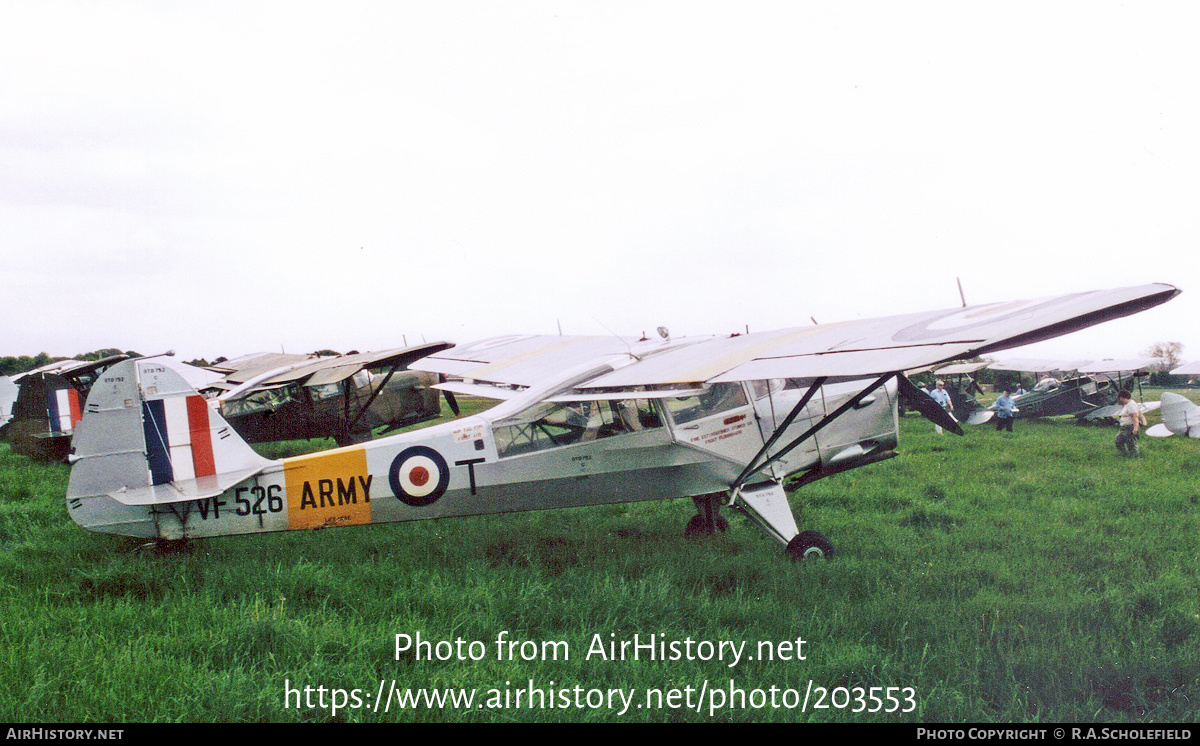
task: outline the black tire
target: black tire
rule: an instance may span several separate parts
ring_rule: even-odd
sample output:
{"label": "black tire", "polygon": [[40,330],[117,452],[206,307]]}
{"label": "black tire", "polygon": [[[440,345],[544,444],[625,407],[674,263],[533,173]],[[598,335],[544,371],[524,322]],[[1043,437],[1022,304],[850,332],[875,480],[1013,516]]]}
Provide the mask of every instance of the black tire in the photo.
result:
{"label": "black tire", "polygon": [[823,535],[815,531],[804,531],[799,534],[788,543],[785,553],[795,560],[827,559],[834,554],[833,544]]}
{"label": "black tire", "polygon": [[[716,532],[710,531],[705,520],[704,516],[698,514],[691,517],[688,522],[685,528],[685,538],[691,539],[700,537],[713,535]],[[728,521],[723,516],[717,515],[714,522],[716,530],[722,532],[726,532],[729,527]]]}

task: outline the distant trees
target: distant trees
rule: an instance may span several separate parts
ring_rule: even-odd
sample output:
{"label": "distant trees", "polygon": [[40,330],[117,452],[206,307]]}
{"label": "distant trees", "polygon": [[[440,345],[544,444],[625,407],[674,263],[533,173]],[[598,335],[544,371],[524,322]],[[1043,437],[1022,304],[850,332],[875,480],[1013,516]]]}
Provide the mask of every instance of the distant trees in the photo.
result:
{"label": "distant trees", "polygon": [[0,357],[0,375],[12,375],[34,369],[66,358],[61,356],[57,357],[52,357],[45,352],[41,352],[34,356],[10,356]]}
{"label": "distant trees", "polygon": [[1184,346],[1180,342],[1156,342],[1141,353],[1148,357],[1154,358],[1159,361],[1151,366],[1151,385],[1171,385],[1172,379],[1168,372],[1182,364],[1181,355]]}
{"label": "distant trees", "polygon": [[138,352],[130,351],[123,352],[115,348],[106,348],[76,355],[70,358],[63,356],[51,356],[43,351],[34,356],[0,356],[0,375],[14,375],[38,368],[54,362],[70,359],[85,361],[93,361],[120,354],[126,354],[132,356],[140,356]]}

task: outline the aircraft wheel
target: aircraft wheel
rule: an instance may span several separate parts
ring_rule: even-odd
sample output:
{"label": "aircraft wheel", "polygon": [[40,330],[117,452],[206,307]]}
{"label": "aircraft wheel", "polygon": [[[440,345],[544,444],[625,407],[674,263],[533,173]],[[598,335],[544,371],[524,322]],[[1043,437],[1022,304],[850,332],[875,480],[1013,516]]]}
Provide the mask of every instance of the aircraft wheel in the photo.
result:
{"label": "aircraft wheel", "polygon": [[729,527],[729,523],[723,516],[717,515],[714,520],[715,532],[708,524],[703,515],[698,514],[691,517],[688,522],[685,528],[685,538],[691,539],[703,536],[709,536],[714,535],[717,531],[722,532],[726,532]]}
{"label": "aircraft wheel", "polygon": [[801,560],[824,559],[830,557],[834,554],[833,544],[823,535],[815,531],[803,531],[790,541],[786,548],[785,553],[795,560]]}

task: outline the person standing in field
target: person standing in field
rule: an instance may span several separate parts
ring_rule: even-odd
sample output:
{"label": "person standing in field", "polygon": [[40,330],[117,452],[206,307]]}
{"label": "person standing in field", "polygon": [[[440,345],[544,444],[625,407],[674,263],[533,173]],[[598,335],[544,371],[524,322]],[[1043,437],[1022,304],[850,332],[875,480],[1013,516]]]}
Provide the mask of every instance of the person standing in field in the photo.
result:
{"label": "person standing in field", "polygon": [[1011,398],[1009,389],[1005,389],[1000,397],[995,401],[996,411],[996,431],[1006,430],[1008,432],[1013,432],[1013,421],[1016,409],[1014,400]]}
{"label": "person standing in field", "polygon": [[[937,380],[935,389],[930,395],[935,401],[953,416],[953,405],[950,395],[945,389],[945,384],[943,380]],[[935,423],[935,432],[940,435],[943,434],[943,428]]]}
{"label": "person standing in field", "polygon": [[1140,457],[1138,442],[1141,426],[1145,424],[1145,419],[1138,404],[1133,401],[1130,392],[1126,390],[1119,390],[1118,395],[1118,402],[1122,407],[1119,413],[1119,419],[1120,431],[1114,442],[1120,455],[1131,457]]}

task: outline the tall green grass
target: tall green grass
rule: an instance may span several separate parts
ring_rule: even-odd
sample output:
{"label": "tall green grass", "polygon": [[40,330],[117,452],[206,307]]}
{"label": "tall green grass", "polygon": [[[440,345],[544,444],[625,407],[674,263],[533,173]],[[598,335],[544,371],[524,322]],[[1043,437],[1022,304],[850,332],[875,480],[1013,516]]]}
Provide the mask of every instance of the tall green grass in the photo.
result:
{"label": "tall green grass", "polygon": [[[900,457],[814,483],[791,496],[802,527],[824,531],[838,548],[832,561],[792,564],[764,534],[736,518],[727,534],[689,542],[682,531],[694,508],[685,500],[209,540],[166,555],[138,543],[85,532],[69,521],[63,503],[68,467],[36,464],[0,448],[0,718],[12,721],[324,721],[330,711],[284,707],[284,683],[377,690],[380,680],[416,687],[542,687],[651,688],[714,685],[757,687],[914,687],[917,709],[909,714],[859,713],[837,708],[724,710],[632,709],[622,719],[661,721],[1195,721],[1200,669],[1200,441],[1142,439],[1142,459],[1121,459],[1112,444],[1115,430],[1056,421],[1018,422],[1013,435],[975,427],[964,437],[934,435],[932,425],[911,415],[903,420]],[[582,660],[593,634],[621,639],[654,633],[681,640],[807,641],[805,661],[671,662]],[[356,721],[616,720],[613,710],[601,709],[342,710],[334,719]],[[421,661],[393,655],[394,635],[417,633],[436,639],[480,640],[490,645],[484,661]],[[570,661],[496,661],[492,642],[503,629],[515,640],[568,641]],[[317,444],[270,447],[298,451]]]}

